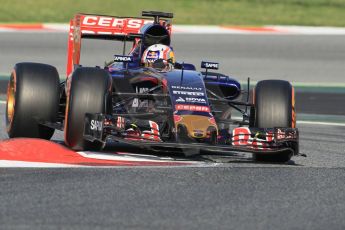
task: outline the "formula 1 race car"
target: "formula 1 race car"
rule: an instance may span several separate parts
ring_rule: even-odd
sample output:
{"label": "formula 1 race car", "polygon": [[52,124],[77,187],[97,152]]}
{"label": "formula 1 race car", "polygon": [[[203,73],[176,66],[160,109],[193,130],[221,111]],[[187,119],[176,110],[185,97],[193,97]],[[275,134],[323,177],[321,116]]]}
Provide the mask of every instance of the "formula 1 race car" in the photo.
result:
{"label": "formula 1 race car", "polygon": [[[299,138],[296,126],[294,89],[289,82],[282,80],[261,80],[251,91],[249,81],[246,90],[242,90],[239,82],[226,75],[215,72],[220,65],[215,62],[202,61],[201,66],[205,71],[197,71],[193,64],[173,61],[173,54],[170,59],[160,59],[160,50],[145,52],[150,47],[158,44],[170,48],[171,38],[171,13],[144,11],[141,18],[131,18],[78,14],[71,20],[68,43],[67,80],[62,82],[55,67],[45,64],[25,62],[16,64],[12,72],[7,93],[8,97],[6,111],[7,131],[10,138],[23,137],[50,139],[56,129],[64,131],[65,144],[74,150],[102,150],[108,142],[162,152],[183,152],[186,156],[205,153],[224,154],[231,152],[252,152],[255,160],[265,161],[286,162],[294,155],[299,155]],[[123,52],[103,67],[85,67],[79,64],[82,39],[102,39],[123,41]],[[125,51],[127,42],[132,42],[132,48],[128,55]],[[233,117],[234,111],[241,115],[239,118]],[[141,62],[145,56],[149,63]]]}

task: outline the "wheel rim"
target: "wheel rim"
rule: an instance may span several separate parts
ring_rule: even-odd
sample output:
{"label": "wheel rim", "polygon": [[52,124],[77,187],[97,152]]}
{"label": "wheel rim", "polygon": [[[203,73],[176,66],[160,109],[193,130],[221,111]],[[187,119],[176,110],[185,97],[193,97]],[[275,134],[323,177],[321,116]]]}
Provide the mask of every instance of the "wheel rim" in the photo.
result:
{"label": "wheel rim", "polygon": [[9,85],[8,83],[7,94],[7,118],[8,124],[9,126],[12,122],[14,116],[15,106],[15,82],[13,74],[12,73],[10,80]]}

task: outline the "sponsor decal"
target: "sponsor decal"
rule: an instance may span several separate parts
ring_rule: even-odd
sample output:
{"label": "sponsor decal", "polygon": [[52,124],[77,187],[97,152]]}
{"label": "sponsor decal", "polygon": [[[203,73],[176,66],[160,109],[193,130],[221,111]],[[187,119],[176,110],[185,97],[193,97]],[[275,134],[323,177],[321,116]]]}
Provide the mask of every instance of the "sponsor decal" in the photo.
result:
{"label": "sponsor decal", "polygon": [[157,60],[159,59],[160,55],[160,51],[149,51],[146,56],[146,59],[145,60],[150,63],[152,63]]}
{"label": "sponsor decal", "polygon": [[133,62],[133,57],[131,56],[115,55],[114,56],[114,61],[117,62]]}
{"label": "sponsor decal", "polygon": [[288,128],[277,128],[275,131],[275,139],[278,141],[284,140],[282,141],[289,140],[294,140],[298,139],[298,132],[296,130]]}
{"label": "sponsor decal", "polygon": [[152,22],[152,20],[134,19],[118,18],[99,16],[85,16],[82,21],[82,25],[85,26],[95,26],[112,28],[113,27],[121,28],[125,27],[130,28],[140,28],[145,24]]}
{"label": "sponsor decal", "polygon": [[219,64],[214,62],[204,62],[204,60],[201,64],[201,68],[212,69],[217,69],[219,68]]}
{"label": "sponsor decal", "polygon": [[193,103],[199,103],[206,104],[206,100],[203,98],[197,98],[187,97],[184,99],[188,102]]}
{"label": "sponsor decal", "polygon": [[102,122],[97,120],[91,120],[90,125],[90,129],[96,131],[102,131],[102,126],[103,128]]}
{"label": "sponsor decal", "polygon": [[194,91],[192,90],[198,91],[202,91],[203,88],[197,87],[182,86],[176,86],[172,85],[171,87],[172,89],[185,90],[190,90]]}
{"label": "sponsor decal", "polygon": [[204,112],[210,112],[210,108],[207,106],[191,105],[180,104],[176,104],[175,107],[176,110],[185,110],[189,111]]}
{"label": "sponsor decal", "polygon": [[[267,148],[269,147],[269,143],[273,141],[274,137],[273,138],[273,133],[258,133],[260,132],[252,133],[251,130],[247,127],[238,127],[233,130],[232,143],[232,145],[237,146],[246,146],[250,147],[254,149],[260,149]],[[260,136],[264,136],[266,138],[260,138]]]}
{"label": "sponsor decal", "polygon": [[124,129],[125,127],[125,118],[120,116],[118,116],[117,119],[116,127],[122,129],[120,128]]}
{"label": "sponsor decal", "polygon": [[143,131],[142,137],[146,139],[153,140],[151,141],[156,141],[160,142],[161,141],[160,136],[159,130],[159,126],[156,122],[149,120],[149,122],[151,130],[149,131]]}
{"label": "sponsor decal", "polygon": [[139,93],[145,93],[149,91],[149,88],[142,87],[140,88],[136,87],[136,92]]}
{"label": "sponsor decal", "polygon": [[195,92],[185,91],[181,91],[173,90],[173,94],[177,95],[181,95],[194,96],[204,96],[204,93],[202,92]]}
{"label": "sponsor decal", "polygon": [[277,140],[281,140],[286,138],[286,133],[281,130],[282,129],[277,129],[277,136],[276,134]]}
{"label": "sponsor decal", "polygon": [[180,97],[175,101],[178,102],[185,102],[185,100],[181,97]]}

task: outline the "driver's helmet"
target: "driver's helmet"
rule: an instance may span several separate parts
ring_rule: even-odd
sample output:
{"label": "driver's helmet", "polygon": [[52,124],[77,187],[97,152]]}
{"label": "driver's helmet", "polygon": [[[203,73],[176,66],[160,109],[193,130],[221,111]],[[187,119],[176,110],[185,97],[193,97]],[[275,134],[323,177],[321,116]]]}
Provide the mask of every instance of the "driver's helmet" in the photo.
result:
{"label": "driver's helmet", "polygon": [[175,58],[174,53],[170,47],[165,45],[159,44],[155,44],[150,46],[143,52],[143,53],[141,61],[144,66],[149,67],[155,67],[154,63],[160,62],[167,66],[173,66],[175,63]]}

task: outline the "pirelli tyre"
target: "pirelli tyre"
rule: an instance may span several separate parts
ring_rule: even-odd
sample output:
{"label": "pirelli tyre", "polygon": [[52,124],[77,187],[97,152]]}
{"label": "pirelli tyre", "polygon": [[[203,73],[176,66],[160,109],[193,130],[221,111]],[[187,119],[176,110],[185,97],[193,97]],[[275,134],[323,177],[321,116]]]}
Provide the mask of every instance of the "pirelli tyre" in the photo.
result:
{"label": "pirelli tyre", "polygon": [[54,129],[43,125],[44,122],[56,122],[58,113],[60,96],[60,84],[58,72],[55,67],[49,65],[37,63],[28,63],[17,63],[12,71],[8,85],[7,92],[6,119],[7,133],[10,138],[19,137],[50,139],[54,133]]}
{"label": "pirelli tyre", "polygon": [[[288,81],[280,80],[265,80],[257,83],[253,94],[254,98],[253,98],[255,107],[254,126],[258,128],[263,128],[286,127],[295,128],[296,125],[295,108],[294,89]],[[254,154],[254,159],[259,161],[280,162],[286,162],[290,160],[293,154],[289,151],[277,154]],[[297,155],[298,149],[298,144],[294,145],[296,146],[291,146]]]}
{"label": "pirelli tyre", "polygon": [[104,147],[104,143],[99,141],[90,142],[83,138],[84,130],[84,121],[86,113],[108,113],[109,103],[111,100],[111,77],[108,72],[102,69],[91,67],[80,67],[75,70],[67,82],[67,99],[65,119],[65,144],[75,150],[100,150]]}

